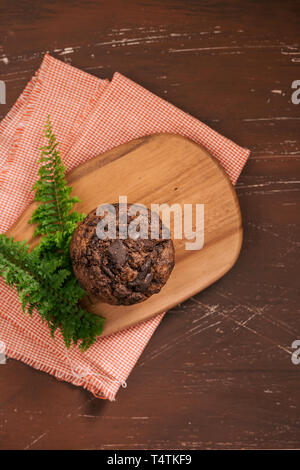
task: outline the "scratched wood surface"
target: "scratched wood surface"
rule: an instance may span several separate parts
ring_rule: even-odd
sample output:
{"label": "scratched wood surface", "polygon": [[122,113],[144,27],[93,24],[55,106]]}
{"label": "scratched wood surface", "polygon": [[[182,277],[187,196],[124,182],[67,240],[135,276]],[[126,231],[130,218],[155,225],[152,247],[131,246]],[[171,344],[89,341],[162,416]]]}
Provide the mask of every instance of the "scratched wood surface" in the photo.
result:
{"label": "scratched wood surface", "polygon": [[300,367],[291,363],[291,341],[300,338],[299,293],[299,238],[300,106],[291,102],[291,82],[300,78],[299,1],[194,1],[158,0],[121,2],[85,1],[1,1],[0,5],[0,78],[7,84],[7,105],[0,105],[0,119],[4,116],[40,63],[46,50],[55,56],[100,77],[110,77],[117,70],[185,110],[252,151],[252,155],[236,187],[243,215],[244,243],[241,255],[235,267],[217,283],[174,309],[165,317],[129,378],[127,389],[120,391],[115,404],[98,400],[85,391],[54,379],[13,360],[0,367],[0,449],[117,449],[300,448]]}

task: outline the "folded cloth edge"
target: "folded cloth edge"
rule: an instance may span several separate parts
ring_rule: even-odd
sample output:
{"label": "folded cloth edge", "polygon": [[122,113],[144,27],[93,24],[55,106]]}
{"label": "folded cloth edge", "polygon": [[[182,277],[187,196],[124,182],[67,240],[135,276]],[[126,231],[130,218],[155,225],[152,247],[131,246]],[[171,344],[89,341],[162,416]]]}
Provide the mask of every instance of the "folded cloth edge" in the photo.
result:
{"label": "folded cloth edge", "polygon": [[[80,374],[72,370],[72,364],[70,364],[70,369],[71,375],[65,374],[65,377],[59,377],[59,373],[55,372],[49,366],[40,364],[32,364],[30,358],[27,358],[20,353],[15,352],[8,348],[7,351],[8,356],[17,359],[19,359],[35,368],[49,373],[59,379],[64,379],[71,382],[75,385],[82,386],[90,391],[99,398],[108,398],[113,400],[116,392],[112,394],[109,390],[103,391],[106,397],[99,396],[99,385],[93,384],[95,381],[93,376],[89,376],[89,379],[84,380]],[[29,100],[29,108],[23,117],[25,120],[30,118],[30,103],[32,104],[38,96],[39,90],[39,86],[41,85],[42,75],[46,72],[46,68],[43,68],[44,61],[41,66],[41,67],[27,84],[23,92],[4,119],[2,121],[0,125],[0,131],[2,126],[5,127],[15,116],[21,107]],[[14,156],[13,149],[0,171],[0,185],[3,177],[4,180],[6,171],[9,167]],[[23,129],[24,120],[20,120],[18,130],[16,133],[16,138],[14,144],[18,145],[18,140]],[[158,321],[153,330],[153,332],[160,322],[163,316],[162,314]],[[119,381],[119,386],[123,384],[124,386],[124,381]],[[102,383],[100,389],[106,387]],[[44,60],[48,60],[46,55]],[[93,106],[93,101],[91,101],[91,106]],[[246,148],[245,151],[249,152]]]}

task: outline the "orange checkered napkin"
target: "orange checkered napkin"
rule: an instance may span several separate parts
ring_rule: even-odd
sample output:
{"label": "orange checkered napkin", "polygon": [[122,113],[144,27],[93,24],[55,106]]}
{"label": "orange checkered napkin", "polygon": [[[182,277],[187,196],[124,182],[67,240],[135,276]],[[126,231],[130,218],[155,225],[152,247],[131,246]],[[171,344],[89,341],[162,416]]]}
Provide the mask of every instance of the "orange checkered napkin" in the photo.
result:
{"label": "orange checkered napkin", "polygon": [[[42,133],[48,113],[59,143],[64,163],[69,170],[101,153],[130,140],[149,134],[161,132],[173,132],[190,138],[203,145],[220,161],[233,183],[235,183],[249,155],[249,151],[233,143],[197,120],[118,73],[114,74],[113,81],[101,80],[60,61],[46,54],[41,66],[0,126],[0,229],[2,233],[10,228],[33,198],[31,189],[37,177],[39,149],[43,144]],[[35,368],[49,373],[58,378],[86,388],[96,396],[113,400],[120,386],[124,385],[128,376],[163,316],[159,315],[152,319],[108,337],[101,338],[84,354],[76,346],[66,350],[60,332],[56,332],[54,341],[50,336],[48,327],[43,324],[38,313],[30,317],[22,313],[16,292],[8,288],[1,279],[0,286],[0,341],[5,343],[7,356],[18,359]]]}

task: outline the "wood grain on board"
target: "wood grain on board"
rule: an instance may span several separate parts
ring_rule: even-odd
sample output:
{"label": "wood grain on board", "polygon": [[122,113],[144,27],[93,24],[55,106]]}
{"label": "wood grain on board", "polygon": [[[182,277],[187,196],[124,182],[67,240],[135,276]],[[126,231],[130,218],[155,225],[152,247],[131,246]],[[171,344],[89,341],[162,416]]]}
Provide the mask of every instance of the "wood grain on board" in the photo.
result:
{"label": "wood grain on board", "polygon": [[[168,204],[169,208],[174,204],[178,204],[182,211],[175,211],[170,219],[170,230],[175,249],[175,266],[168,281],[161,291],[144,302],[129,306],[115,306],[100,302],[84,302],[85,308],[106,318],[103,335],[108,335],[146,320],[175,306],[207,287],[224,275],[234,264],[240,251],[242,240],[242,227],[240,209],[235,191],[229,179],[218,163],[205,149],[186,138],[170,134],[157,134],[126,143],[87,162],[75,169],[68,175],[67,180],[73,189],[73,194],[80,198],[80,203],[76,205],[76,210],[87,214],[102,204],[119,202],[119,196],[127,196],[128,203],[143,204],[151,210],[151,204]],[[32,238],[34,226],[27,224],[37,204],[33,203],[24,213],[8,233],[18,241]],[[189,239],[185,237],[183,217],[185,204],[192,205],[193,225],[187,235],[196,234],[197,238]],[[196,227],[196,204],[204,204],[204,221],[199,220]],[[186,249],[186,243],[201,241],[204,230],[204,246],[199,249]],[[175,239],[174,234],[174,226],[181,227],[183,234],[182,239]]]}
{"label": "wood grain on board", "polygon": [[128,388],[120,391],[114,404],[97,400],[86,391],[56,380],[17,361],[9,360],[6,366],[0,366],[0,448],[37,449],[107,449],[300,448],[300,367],[291,363],[292,342],[300,337],[299,253],[300,201],[300,106],[291,102],[292,82],[300,79],[300,6],[298,0],[256,0],[198,1],[150,0],[146,3],[138,0],[108,2],[100,1],[28,1],[4,0],[0,4],[0,78],[6,82],[8,104],[0,106],[0,118],[5,115],[39,65],[45,52],[101,78],[111,78],[116,70],[191,114],[242,146],[251,149],[251,156],[236,186],[243,219],[244,237],[241,255],[232,270],[215,284],[170,311],[163,320],[128,379]]}

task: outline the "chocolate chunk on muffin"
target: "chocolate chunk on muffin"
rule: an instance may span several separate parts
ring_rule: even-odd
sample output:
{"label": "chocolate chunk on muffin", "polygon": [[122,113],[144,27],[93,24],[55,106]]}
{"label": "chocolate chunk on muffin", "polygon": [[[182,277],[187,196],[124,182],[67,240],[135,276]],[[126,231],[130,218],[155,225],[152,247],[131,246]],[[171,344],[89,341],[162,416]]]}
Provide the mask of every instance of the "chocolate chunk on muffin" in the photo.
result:
{"label": "chocolate chunk on muffin", "polygon": [[[119,305],[131,305],[145,300],[154,294],[159,292],[167,281],[173,269],[175,260],[174,246],[172,240],[162,238],[162,222],[157,218],[159,228],[157,238],[151,239],[151,212],[148,210],[148,224],[146,224],[146,231],[140,231],[139,235],[123,239],[122,228],[119,224],[119,204],[114,204],[116,215],[116,236],[112,239],[102,239],[98,237],[96,229],[98,224],[104,216],[98,216],[95,210],[91,211],[81,224],[76,229],[71,240],[70,251],[74,272],[80,283],[85,290],[91,297],[110,304]],[[127,228],[136,217],[127,214]]]}

